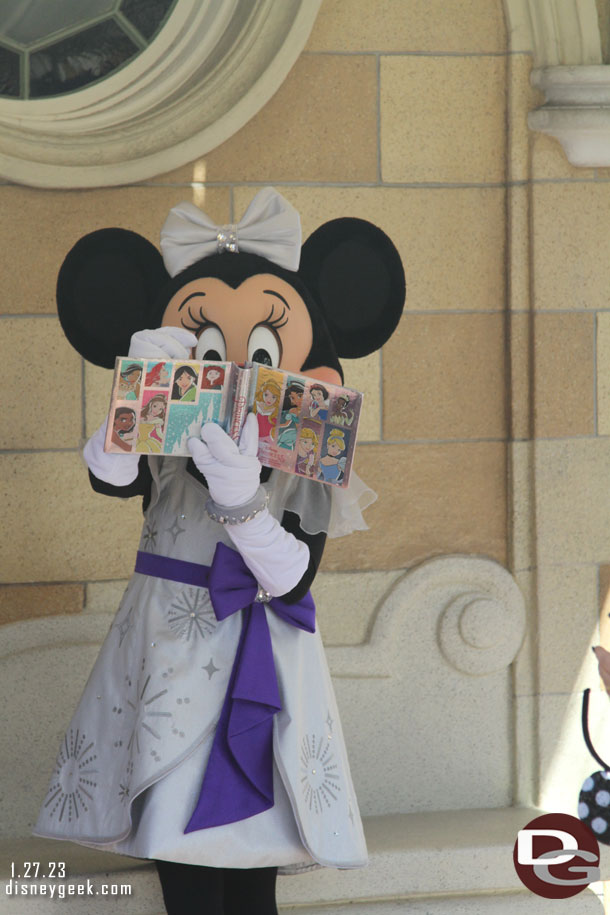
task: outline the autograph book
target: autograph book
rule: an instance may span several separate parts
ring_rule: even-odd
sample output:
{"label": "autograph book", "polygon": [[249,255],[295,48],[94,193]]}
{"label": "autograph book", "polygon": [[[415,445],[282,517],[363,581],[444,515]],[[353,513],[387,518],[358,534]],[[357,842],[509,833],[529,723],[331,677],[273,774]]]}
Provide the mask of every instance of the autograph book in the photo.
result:
{"label": "autograph book", "polygon": [[187,439],[199,436],[201,426],[208,421],[218,423],[236,441],[248,412],[255,412],[259,427],[259,459],[263,465],[304,476],[328,484],[344,487],[348,485],[362,403],[362,393],[293,373],[254,363],[243,366],[227,362],[184,360],[156,361],[118,357],[116,362],[105,451],[115,453],[135,453],[189,456]]}

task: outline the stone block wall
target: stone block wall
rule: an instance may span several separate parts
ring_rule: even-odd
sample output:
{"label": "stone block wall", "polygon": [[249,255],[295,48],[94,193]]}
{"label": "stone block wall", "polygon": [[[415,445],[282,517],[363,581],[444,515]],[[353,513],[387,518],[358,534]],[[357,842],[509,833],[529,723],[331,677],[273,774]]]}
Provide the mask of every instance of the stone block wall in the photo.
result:
{"label": "stone block wall", "polygon": [[403,569],[433,555],[456,552],[484,554],[506,564],[509,553],[507,537],[506,182],[506,39],[501,2],[454,0],[325,0],[307,47],[279,91],[251,121],[222,146],[185,167],[141,184],[101,190],[47,191],[0,184],[0,347],[6,394],[0,437],[0,487],[6,522],[0,530],[0,620],[114,609],[133,564],[141,519],[139,504],[114,504],[90,491],[78,449],[105,416],[110,373],[84,364],[64,340],[55,314],[54,283],[63,255],[82,234],[107,225],[130,227],[155,241],[169,208],[183,199],[192,200],[220,223],[239,217],[259,186],[275,184],[301,211],[305,235],[326,219],[351,213],[377,222],[396,242],[404,259],[408,289],[407,308],[398,332],[381,353],[346,364],[347,383],[365,391],[366,408],[357,461],[358,472],[380,495],[368,514],[370,530],[330,544],[317,585],[322,628],[329,644],[357,643],[364,639],[378,602]]}

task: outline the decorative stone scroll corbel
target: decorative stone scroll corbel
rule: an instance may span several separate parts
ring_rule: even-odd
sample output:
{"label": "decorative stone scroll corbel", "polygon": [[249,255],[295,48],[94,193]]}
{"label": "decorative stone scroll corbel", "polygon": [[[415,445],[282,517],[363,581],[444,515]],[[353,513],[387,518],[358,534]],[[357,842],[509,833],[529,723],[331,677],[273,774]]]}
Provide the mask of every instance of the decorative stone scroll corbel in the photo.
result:
{"label": "decorative stone scroll corbel", "polygon": [[603,62],[608,53],[607,47],[610,41],[610,11],[606,11],[607,22],[603,22],[605,5],[594,0],[504,0],[511,52],[530,52],[533,57],[532,86],[545,94],[544,105],[529,113],[528,122],[530,129],[543,132],[559,140],[570,163],[582,167],[600,167],[610,165],[610,67]]}
{"label": "decorative stone scroll corbel", "polygon": [[380,607],[368,642],[360,646],[330,647],[327,651],[332,674],[336,677],[382,678],[391,676],[395,666],[400,669],[410,655],[424,652],[432,664],[431,650],[434,646],[446,663],[461,673],[476,676],[493,674],[507,667],[514,659],[523,640],[526,622],[524,599],[512,575],[495,561],[476,557],[453,555],[430,559],[406,573],[398,582]]}

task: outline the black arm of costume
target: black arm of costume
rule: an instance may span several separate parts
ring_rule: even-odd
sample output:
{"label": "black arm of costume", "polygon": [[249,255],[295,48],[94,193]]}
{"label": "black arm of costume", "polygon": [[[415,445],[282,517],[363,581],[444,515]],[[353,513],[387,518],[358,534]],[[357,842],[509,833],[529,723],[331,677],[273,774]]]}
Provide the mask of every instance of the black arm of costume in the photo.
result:
{"label": "black arm of costume", "polygon": [[315,534],[309,534],[303,531],[299,523],[299,516],[295,513],[285,510],[281,523],[283,528],[294,535],[297,539],[305,543],[309,548],[310,556],[308,566],[303,576],[294,588],[281,598],[288,603],[294,603],[301,599],[308,591],[316,575],[324,550],[326,539],[326,532]]}
{"label": "black arm of costume", "polygon": [[143,496],[143,511],[146,511],[151,497],[152,478],[147,459],[143,457],[139,460],[138,471],[138,475],[133,482],[125,486],[116,486],[99,479],[89,470],[89,476],[92,488],[97,492],[104,495],[108,495],[121,498],[128,498],[136,496]]}

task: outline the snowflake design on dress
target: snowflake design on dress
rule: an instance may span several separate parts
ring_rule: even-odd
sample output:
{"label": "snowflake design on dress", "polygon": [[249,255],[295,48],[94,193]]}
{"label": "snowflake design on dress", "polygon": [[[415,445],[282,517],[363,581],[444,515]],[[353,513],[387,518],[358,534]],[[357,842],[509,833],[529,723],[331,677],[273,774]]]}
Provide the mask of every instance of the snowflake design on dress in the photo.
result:
{"label": "snowflake design on dress", "polygon": [[98,770],[92,767],[98,757],[93,751],[95,741],[87,741],[86,735],[79,730],[70,728],[66,734],[58,755],[53,780],[48,792],[48,797],[44,806],[48,808],[53,804],[50,814],[51,818],[59,811],[58,819],[61,822],[67,813],[68,820],[78,819],[81,813],[88,811],[87,800],[93,801],[91,790],[97,788],[97,782],[90,777],[98,774]]}
{"label": "snowflake design on dress", "polygon": [[120,623],[115,623],[114,626],[119,632],[119,647],[121,646],[126,635],[133,625],[133,614],[134,608],[132,605],[123,617]]}
{"label": "snowflake design on dress", "polygon": [[154,522],[151,524],[146,521],[145,528],[143,535],[144,549],[152,551],[155,549],[158,532],[155,527]]}
{"label": "snowflake design on dress", "polygon": [[169,692],[165,688],[156,692],[154,682],[151,686],[152,674],[146,672],[146,658],[142,662],[140,674],[134,685],[130,677],[126,678],[128,687],[132,690],[132,694],[126,700],[126,704],[135,712],[135,719],[127,747],[131,755],[134,749],[140,754],[149,734],[156,740],[162,740],[158,728],[160,723],[156,719],[171,719],[171,712],[162,711],[156,703]]}
{"label": "snowflake design on dress", "polygon": [[131,780],[133,773],[134,765],[133,767],[133,762],[130,758],[127,764],[124,782],[119,782],[119,792],[118,792],[121,803],[125,804],[129,802],[131,798],[130,794],[131,788]]}
{"label": "snowflake design on dress", "polygon": [[313,734],[306,734],[303,739],[301,745],[301,780],[305,801],[308,805],[310,810],[318,814],[324,812],[324,807],[330,808],[332,804],[338,800],[337,796],[341,789],[339,784],[340,780],[337,764],[333,762],[334,758],[329,739],[320,738]]}
{"label": "snowflake design on dress", "polygon": [[194,587],[188,587],[178,595],[167,611],[168,626],[174,635],[189,642],[192,637],[204,639],[216,630],[217,622],[216,617],[207,591]]}

